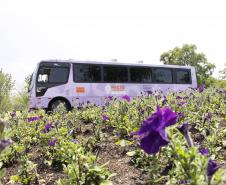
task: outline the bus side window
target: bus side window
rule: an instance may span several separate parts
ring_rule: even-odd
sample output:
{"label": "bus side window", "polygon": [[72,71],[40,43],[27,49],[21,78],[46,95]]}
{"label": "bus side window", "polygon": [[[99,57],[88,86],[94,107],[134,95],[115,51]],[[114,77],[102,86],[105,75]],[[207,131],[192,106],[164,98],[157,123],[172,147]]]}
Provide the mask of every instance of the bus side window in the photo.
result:
{"label": "bus side window", "polygon": [[176,71],[176,83],[181,84],[190,84],[191,82],[191,77],[190,73],[191,74],[190,70],[186,69],[175,69]]}
{"label": "bus side window", "polygon": [[128,68],[125,66],[119,66],[105,65],[103,68],[103,72],[104,82],[111,83],[123,83],[128,82]]}
{"label": "bus side window", "polygon": [[156,83],[164,83],[169,84],[173,83],[172,70],[167,68],[153,68],[153,73],[154,79]]}
{"label": "bus side window", "polygon": [[130,78],[132,83],[151,83],[152,81],[152,71],[150,67],[149,68],[147,67],[130,67]]}
{"label": "bus side window", "polygon": [[100,65],[90,64],[73,64],[73,76],[74,82],[100,82],[101,80],[101,67]]}

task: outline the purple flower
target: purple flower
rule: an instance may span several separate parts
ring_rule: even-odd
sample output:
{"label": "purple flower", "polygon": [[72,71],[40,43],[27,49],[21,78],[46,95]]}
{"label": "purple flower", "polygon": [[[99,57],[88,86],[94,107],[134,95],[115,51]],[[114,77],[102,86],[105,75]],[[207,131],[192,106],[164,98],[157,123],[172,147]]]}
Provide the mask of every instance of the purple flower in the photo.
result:
{"label": "purple flower", "polygon": [[57,138],[54,139],[49,141],[49,146],[55,146],[57,141]]}
{"label": "purple flower", "polygon": [[132,101],[131,100],[131,99],[128,95],[124,95],[123,97],[122,95],[122,99],[126,100],[128,102]]}
{"label": "purple flower", "polygon": [[101,115],[103,120],[104,121],[108,121],[109,119],[109,117],[103,114]]}
{"label": "purple flower", "polygon": [[165,105],[167,101],[167,99],[165,95],[162,100],[162,105]]}
{"label": "purple flower", "polygon": [[155,95],[155,99],[158,100],[162,97],[159,95]]}
{"label": "purple flower", "polygon": [[113,100],[113,96],[108,96],[107,99],[111,101]]}
{"label": "purple flower", "polygon": [[179,104],[182,106],[185,106],[186,102],[185,101],[181,101]]}
{"label": "purple flower", "polygon": [[70,140],[74,143],[77,143],[77,140],[75,139]]}
{"label": "purple flower", "polygon": [[169,143],[165,129],[167,127],[175,124],[177,116],[175,112],[173,112],[170,108],[166,107],[162,108],[162,109],[158,106],[157,105],[157,109],[155,113],[154,113],[144,121],[143,122],[140,128],[137,132],[133,133],[133,135],[139,135],[140,142],[140,146],[145,152],[149,154],[153,154],[157,153],[162,146],[166,146]]}
{"label": "purple flower", "polygon": [[145,92],[148,94],[146,95],[152,95],[154,93],[150,90]]}
{"label": "purple flower", "polygon": [[204,117],[204,122],[205,122],[209,120],[211,120],[212,116],[212,113],[208,112]]}
{"label": "purple flower", "polygon": [[36,116],[32,117],[27,118],[28,122],[38,121],[40,118]]}
{"label": "purple flower", "polygon": [[185,116],[184,113],[179,112],[178,114],[178,118],[181,118]]}
{"label": "purple flower", "polygon": [[140,111],[141,114],[144,114],[144,110],[142,108]]}
{"label": "purple flower", "polygon": [[199,86],[198,89],[199,93],[202,93],[203,92],[205,88],[205,84],[203,84]]}
{"label": "purple flower", "polygon": [[190,181],[188,180],[179,180],[178,184],[190,184]]}
{"label": "purple flower", "polygon": [[189,129],[189,124],[187,123],[185,123],[177,127],[177,128],[183,135],[187,133]]}
{"label": "purple flower", "polygon": [[212,176],[220,167],[218,164],[213,161],[214,160],[209,159],[207,167],[207,169],[206,173],[210,180],[212,177]]}
{"label": "purple flower", "polygon": [[183,98],[180,96],[176,96],[177,101],[178,100]]}
{"label": "purple flower", "polygon": [[177,128],[182,134],[185,138],[187,142],[189,147],[193,147],[193,141],[190,135],[189,130],[189,124],[187,123],[185,123],[177,127]]}
{"label": "purple flower", "polygon": [[69,133],[69,135],[74,135],[75,134],[75,130],[73,129],[71,129]]}
{"label": "purple flower", "polygon": [[12,141],[3,139],[4,140],[0,140],[0,152],[1,152],[8,146],[12,143]]}
{"label": "purple flower", "polygon": [[53,128],[55,127],[51,124],[53,123],[47,123],[45,126],[45,128],[43,132],[46,133],[47,133]]}
{"label": "purple flower", "polygon": [[199,151],[202,155],[207,156],[209,152],[208,149],[204,148],[199,148]]}
{"label": "purple flower", "polygon": [[144,114],[144,110],[140,107],[138,107],[138,111],[142,114]]}
{"label": "purple flower", "polygon": [[16,116],[16,112],[14,111],[10,113],[10,115],[12,118]]}

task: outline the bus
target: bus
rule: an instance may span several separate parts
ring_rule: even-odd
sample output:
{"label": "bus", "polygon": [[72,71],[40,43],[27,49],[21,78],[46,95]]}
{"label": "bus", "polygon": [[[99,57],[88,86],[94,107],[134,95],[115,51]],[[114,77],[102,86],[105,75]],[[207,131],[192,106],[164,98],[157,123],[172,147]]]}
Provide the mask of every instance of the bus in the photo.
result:
{"label": "bus", "polygon": [[56,110],[60,104],[64,106],[65,109],[70,110],[79,104],[88,101],[93,102],[97,105],[103,104],[105,98],[109,96],[118,97],[125,95],[132,97],[135,97],[145,92],[160,90],[165,93],[170,90],[177,91],[182,91],[188,88],[197,88],[197,84],[195,68],[190,66],[166,65],[156,65],[136,63],[101,62],[95,61],[58,60],[46,60],[38,63],[36,68],[32,76],[29,88],[29,109],[38,109],[40,108],[52,111]]}

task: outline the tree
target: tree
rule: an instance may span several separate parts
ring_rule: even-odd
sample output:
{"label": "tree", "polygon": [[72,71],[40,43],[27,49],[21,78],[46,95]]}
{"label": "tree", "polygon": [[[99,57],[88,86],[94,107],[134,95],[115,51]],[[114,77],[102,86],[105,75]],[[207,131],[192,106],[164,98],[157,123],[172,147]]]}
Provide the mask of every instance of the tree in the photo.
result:
{"label": "tree", "polygon": [[220,75],[220,79],[225,80],[226,80],[226,68],[222,69],[224,70],[219,71]]}
{"label": "tree", "polygon": [[12,79],[11,75],[10,75],[6,73],[5,74],[1,68],[0,71],[0,112],[7,111],[8,111],[11,105],[10,98],[10,94],[14,85],[14,81]]}
{"label": "tree", "polygon": [[164,63],[165,64],[173,65],[177,65],[194,66],[196,69],[196,73],[198,84],[205,83],[205,82],[212,74],[215,67],[215,65],[211,63],[208,62],[206,56],[202,53],[197,53],[196,50],[197,49],[196,45],[194,45],[184,44],[182,48],[176,47],[172,50],[165,52],[160,56],[160,61]]}
{"label": "tree", "polygon": [[14,110],[23,110],[28,108],[28,103],[29,97],[27,96],[29,96],[28,92],[30,83],[32,76],[33,75],[28,75],[25,77],[25,81],[23,89],[20,91],[18,91],[16,95],[12,97],[13,107]]}

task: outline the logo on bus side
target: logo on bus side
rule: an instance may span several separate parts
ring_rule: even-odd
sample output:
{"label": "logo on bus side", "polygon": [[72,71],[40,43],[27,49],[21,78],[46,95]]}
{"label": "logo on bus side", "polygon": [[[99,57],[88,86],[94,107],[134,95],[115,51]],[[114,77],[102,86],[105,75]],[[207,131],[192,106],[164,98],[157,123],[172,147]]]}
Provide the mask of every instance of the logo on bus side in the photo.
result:
{"label": "logo on bus side", "polygon": [[109,94],[121,94],[125,93],[125,86],[123,85],[106,85],[105,88],[106,93]]}

